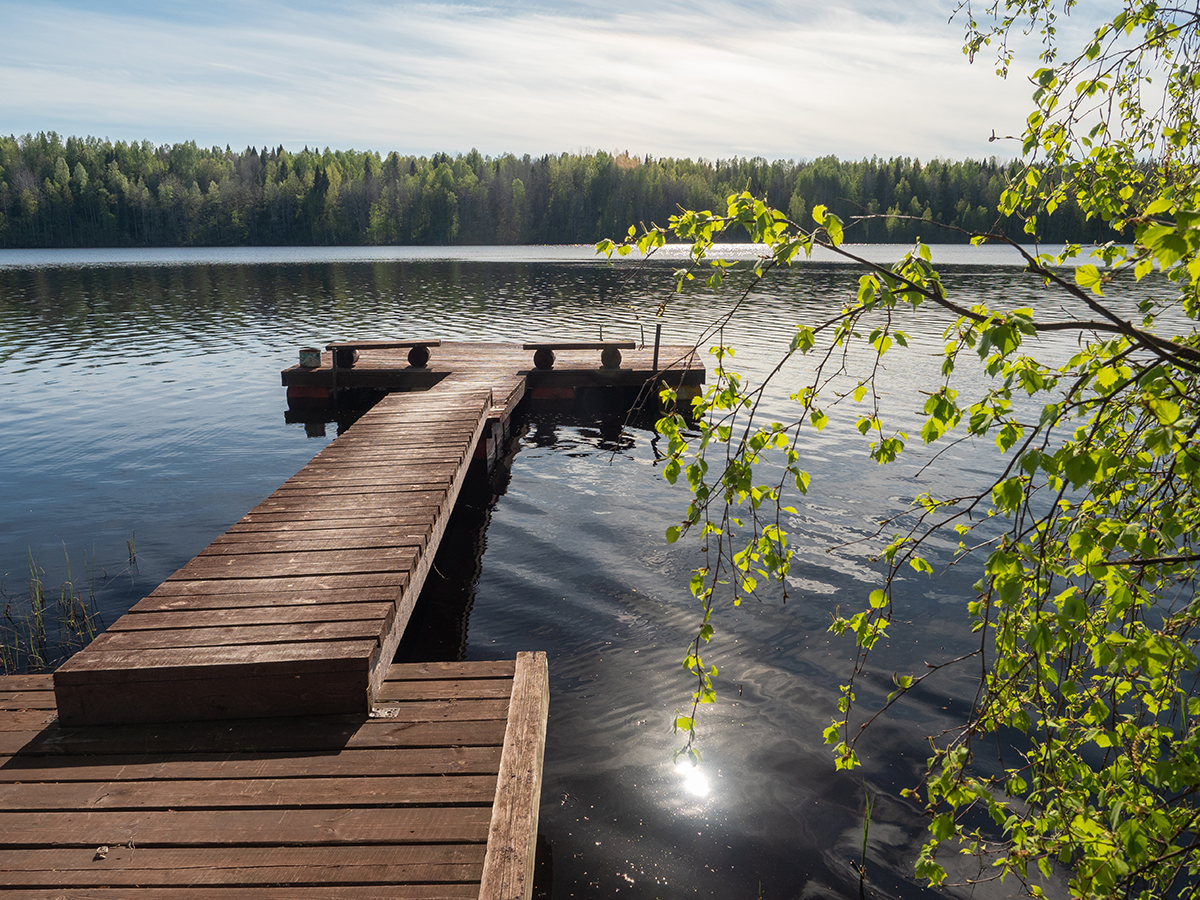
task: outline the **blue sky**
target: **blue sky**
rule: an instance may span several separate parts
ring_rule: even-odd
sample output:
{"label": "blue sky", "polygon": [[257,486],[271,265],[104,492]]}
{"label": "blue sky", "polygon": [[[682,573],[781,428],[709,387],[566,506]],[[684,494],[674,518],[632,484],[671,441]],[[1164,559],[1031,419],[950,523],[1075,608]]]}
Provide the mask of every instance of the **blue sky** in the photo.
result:
{"label": "blue sky", "polygon": [[195,140],[203,145],[327,146],[413,153],[481,151],[488,154],[605,150],[655,156],[813,158],[821,155],[950,157],[1012,156],[1016,148],[986,138],[1019,131],[1031,89],[1020,77],[1002,83],[986,59],[969,66],[960,49],[962,26],[947,22],[953,2],[871,0],[844,6],[827,2],[590,2],[518,0],[499,2],[273,2],[84,2],[0,0],[0,133],[46,132],[159,142]]}

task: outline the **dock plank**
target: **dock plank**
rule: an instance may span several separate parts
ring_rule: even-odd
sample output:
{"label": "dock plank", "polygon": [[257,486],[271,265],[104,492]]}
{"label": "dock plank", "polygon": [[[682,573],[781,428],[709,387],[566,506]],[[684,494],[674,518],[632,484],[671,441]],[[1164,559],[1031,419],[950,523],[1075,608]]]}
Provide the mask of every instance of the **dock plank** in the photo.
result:
{"label": "dock plank", "polygon": [[[398,748],[379,749],[346,748],[327,750],[305,750],[301,755],[288,751],[239,751],[235,753],[188,753],[186,757],[162,751],[105,755],[57,756],[53,773],[55,783],[74,781],[138,781],[240,778],[280,779],[337,776],[349,771],[368,776],[405,775],[485,775],[498,772],[501,744],[472,747]],[[28,782],[31,776],[45,771],[45,760],[23,746],[24,752],[0,757],[0,782]]]}
{"label": "dock plank", "polygon": [[44,812],[4,811],[4,843],[11,847],[92,846],[132,841],[159,846],[207,844],[297,844],[326,845],[388,841],[421,843],[480,842],[487,840],[491,809],[483,807],[394,808],[376,809],[356,806],[350,816],[345,809],[294,809],[268,810],[237,808],[236,816],[220,815],[220,810],[143,810]]}
{"label": "dock plank", "polygon": [[115,630],[99,635],[91,645],[95,650],[114,652],[175,648],[228,647],[242,645],[266,646],[273,644],[375,639],[395,611],[393,607],[378,617],[324,622],[302,622],[287,624],[229,624],[220,626],[162,629]]}
{"label": "dock plank", "polygon": [[117,783],[65,782],[56,784],[0,783],[0,807],[11,812],[82,810],[174,809],[182,807],[202,807],[207,809],[253,805],[271,807],[342,808],[347,796],[354,796],[357,806],[454,806],[490,804],[496,790],[495,776],[365,776],[277,780],[257,779],[194,780],[179,782],[131,782]]}
{"label": "dock plank", "polygon": [[543,653],[518,655],[494,802],[479,895],[480,900],[507,900],[532,897],[536,845],[549,697],[547,662]]}
{"label": "dock plank", "polygon": [[298,622],[321,623],[363,619],[372,620],[385,618],[394,612],[394,603],[348,602],[332,602],[287,605],[267,604],[252,607],[147,611],[131,611],[108,628],[107,634],[117,634],[124,631],[186,629],[236,625],[285,625]]}

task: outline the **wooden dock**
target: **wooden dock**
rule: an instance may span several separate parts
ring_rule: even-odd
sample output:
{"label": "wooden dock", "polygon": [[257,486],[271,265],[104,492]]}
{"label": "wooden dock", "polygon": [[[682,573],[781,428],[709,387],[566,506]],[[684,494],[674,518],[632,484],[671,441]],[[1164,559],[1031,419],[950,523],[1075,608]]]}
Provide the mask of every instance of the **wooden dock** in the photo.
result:
{"label": "wooden dock", "polygon": [[490,391],[439,389],[389,395],[292,478],[54,673],[60,717],[67,724],[101,724],[363,711],[371,707],[425,577],[492,408]]}
{"label": "wooden dock", "polygon": [[509,345],[439,343],[427,365],[410,365],[401,347],[370,340],[357,361],[346,343],[330,345],[353,364],[334,366],[332,354],[307,353],[318,365],[283,372],[291,403],[337,403],[341,391],[368,391],[387,395],[270,496],[50,676],[0,676],[0,890],[27,898],[138,897],[147,900],[232,900],[236,898],[411,898],[415,900],[530,900],[549,693],[545,654],[520,653],[515,662],[391,664],[395,652],[473,459],[492,460],[523,397],[562,402],[593,388],[641,389],[661,381],[692,389],[705,377],[690,348],[634,349],[621,361],[619,347],[600,344],[566,347],[552,361],[542,343],[536,368],[527,349]]}
{"label": "wooden dock", "polygon": [[[564,349],[551,369],[535,369],[531,352],[513,344],[441,343],[425,367],[410,366],[405,349],[365,351],[353,367],[334,369],[328,352],[316,369],[289,368],[282,376],[290,391],[306,382],[391,391],[304,468],[54,673],[59,716],[70,725],[362,712],[373,706],[473,457],[492,457],[517,405],[528,392],[559,397],[587,387],[630,387],[654,379],[652,350],[628,350],[619,367],[602,368],[598,350]],[[691,385],[705,376],[689,348],[661,347],[659,376]]]}
{"label": "wooden dock", "polygon": [[0,892],[17,897],[185,900],[410,898],[414,900],[517,900],[531,895],[548,693],[545,654],[521,654],[511,662],[433,663],[390,666],[369,715],[309,716],[163,724],[69,727],[55,720],[55,700],[49,676],[0,676]]}
{"label": "wooden dock", "polygon": [[[694,388],[705,382],[705,368],[691,346],[664,345],[659,348],[657,366],[653,347],[622,349],[620,366],[611,369],[601,366],[601,352],[593,349],[559,349],[552,368],[540,369],[533,364],[535,351],[516,344],[473,342],[442,342],[432,350],[426,367],[410,366],[405,348],[366,350],[352,367],[334,369],[332,352],[323,353],[319,368],[290,367],[281,374],[291,403],[325,402],[338,392],[369,391],[425,390],[448,378],[488,385],[497,377],[519,378],[531,402],[570,400],[583,391],[601,388],[631,388],[635,391],[657,378],[677,387]],[[561,347],[581,346],[564,343]]]}

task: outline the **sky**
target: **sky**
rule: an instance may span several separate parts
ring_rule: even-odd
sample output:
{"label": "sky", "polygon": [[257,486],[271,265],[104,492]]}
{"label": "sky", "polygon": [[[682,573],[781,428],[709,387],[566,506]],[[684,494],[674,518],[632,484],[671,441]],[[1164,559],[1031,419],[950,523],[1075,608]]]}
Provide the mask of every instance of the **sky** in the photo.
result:
{"label": "sky", "polygon": [[213,0],[203,3],[163,0],[0,0],[0,134],[39,132],[163,143],[193,140],[204,146],[326,147],[421,154],[478,150],[486,155],[608,151],[660,157],[810,159],[831,154],[850,160],[874,155],[954,158],[1017,155],[1014,141],[989,143],[989,135],[1019,133],[1032,90],[1022,77],[998,80],[988,58],[970,65],[961,51],[962,25],[948,21],[954,0],[834,2],[623,0],[608,3],[535,0],[400,2],[396,0]]}

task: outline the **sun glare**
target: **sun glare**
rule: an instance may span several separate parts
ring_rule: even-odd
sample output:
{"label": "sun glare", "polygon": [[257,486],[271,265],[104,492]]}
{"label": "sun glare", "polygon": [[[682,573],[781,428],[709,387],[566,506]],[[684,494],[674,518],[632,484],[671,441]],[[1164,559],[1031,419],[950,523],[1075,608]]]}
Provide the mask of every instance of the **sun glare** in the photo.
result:
{"label": "sun glare", "polygon": [[706,775],[698,768],[685,759],[680,759],[676,764],[676,769],[684,778],[683,786],[686,791],[694,796],[703,797],[708,795],[710,791],[710,786]]}

